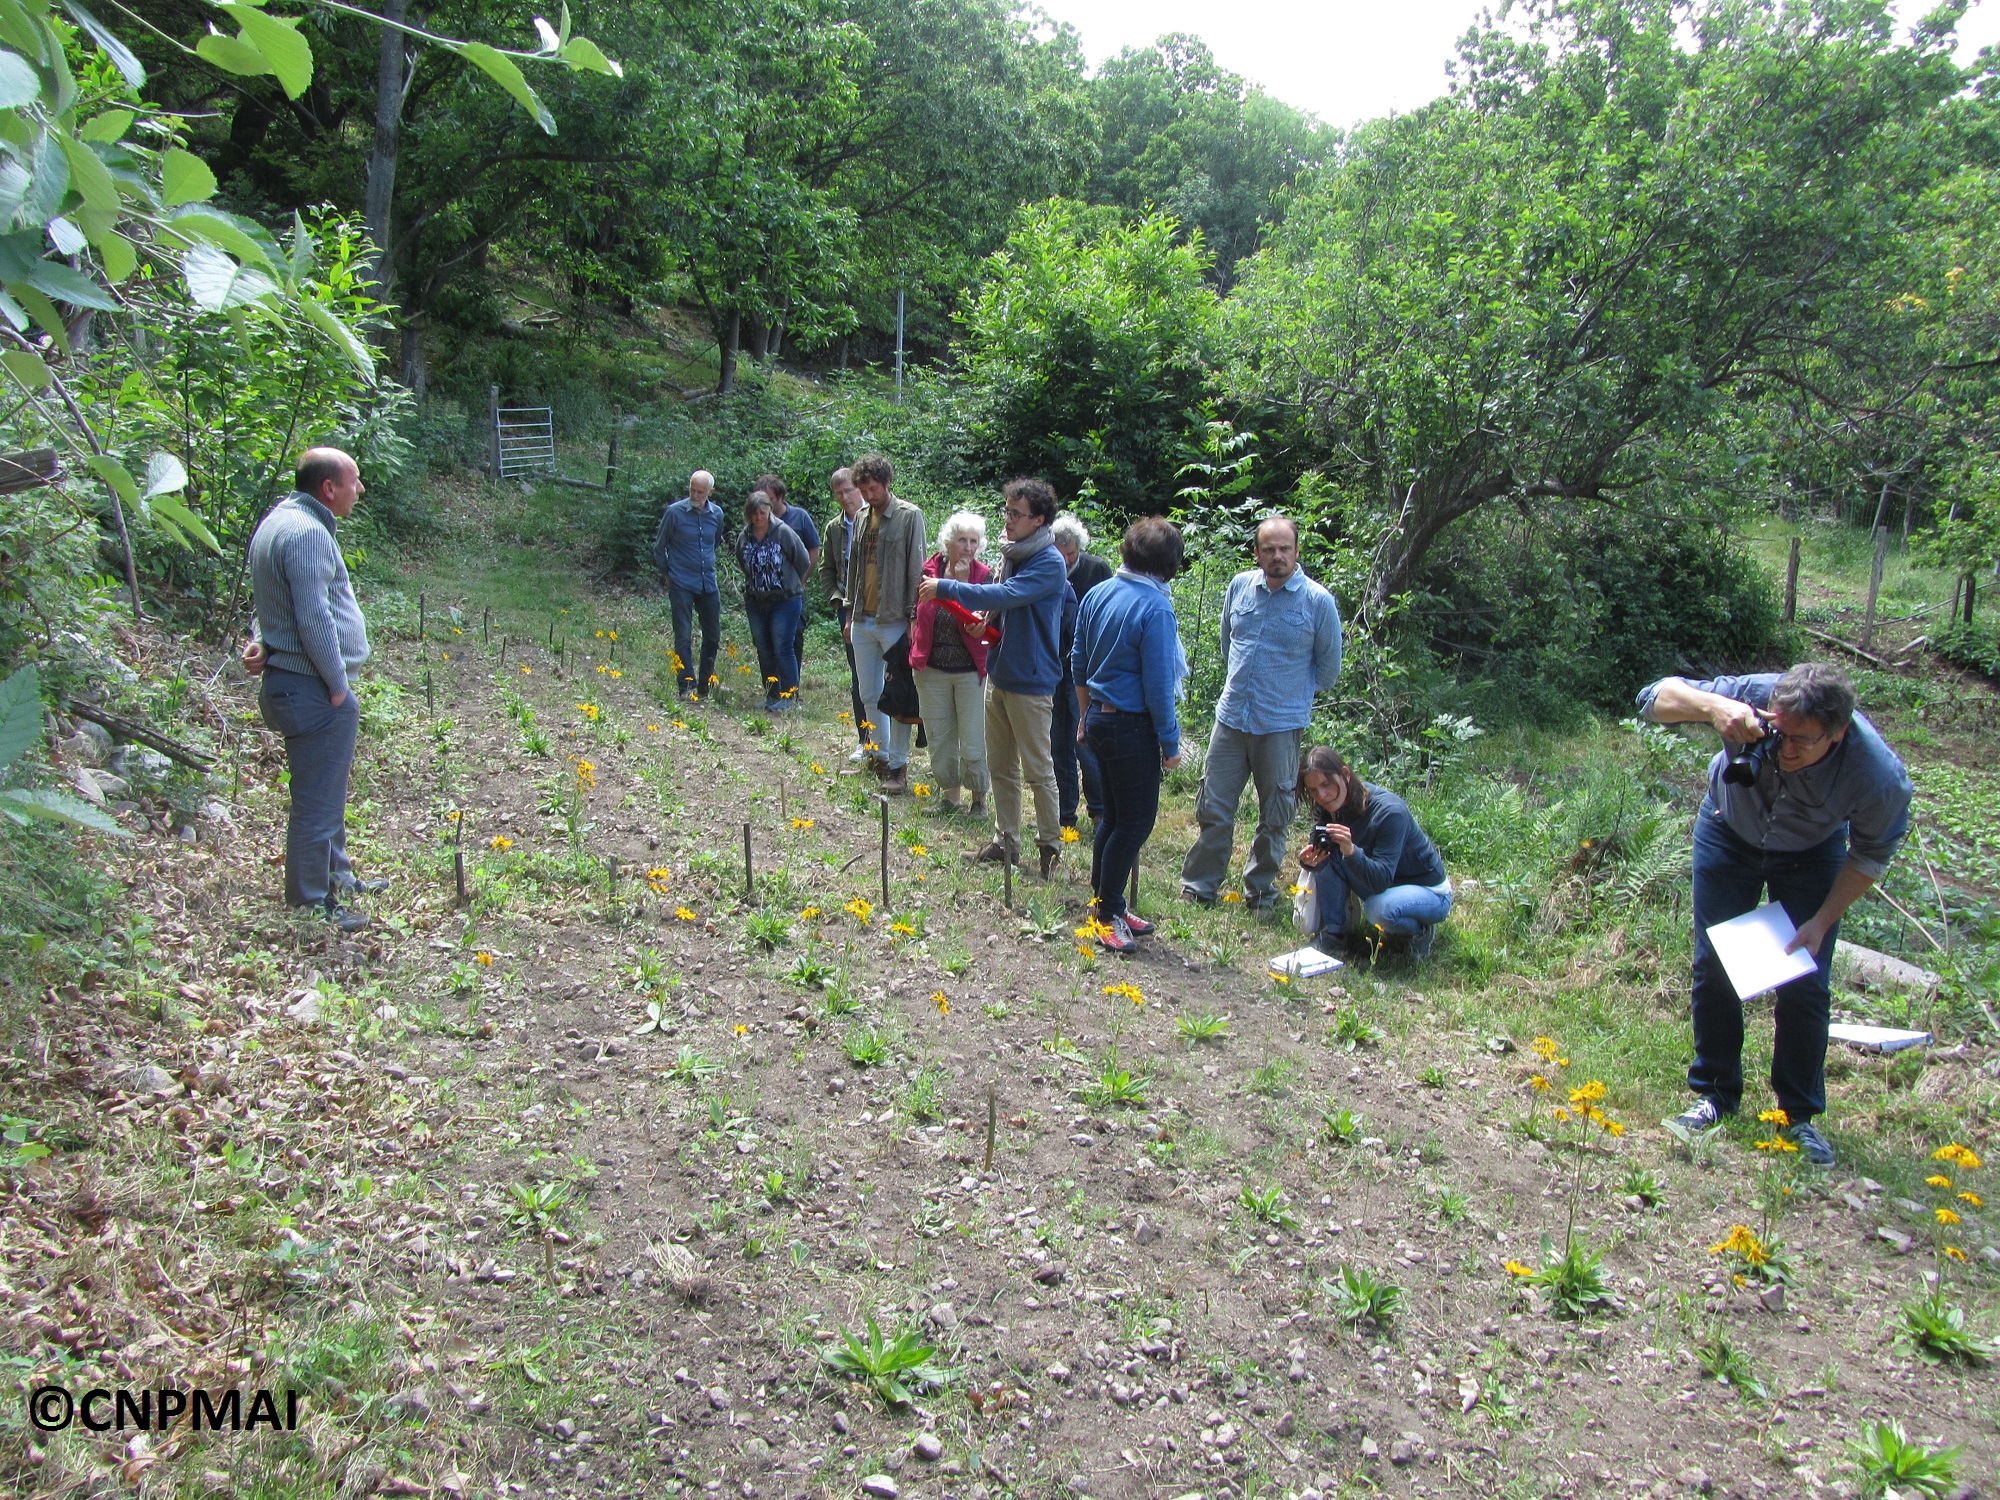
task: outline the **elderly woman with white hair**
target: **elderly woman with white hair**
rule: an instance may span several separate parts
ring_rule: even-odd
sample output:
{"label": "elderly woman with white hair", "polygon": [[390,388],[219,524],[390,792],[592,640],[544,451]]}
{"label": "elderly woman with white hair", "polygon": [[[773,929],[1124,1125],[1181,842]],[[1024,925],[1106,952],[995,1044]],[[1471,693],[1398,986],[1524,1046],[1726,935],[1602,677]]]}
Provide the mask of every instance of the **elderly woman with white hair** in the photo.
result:
{"label": "elderly woman with white hair", "polygon": [[[910,658],[940,801],[943,807],[957,812],[959,788],[969,793],[972,816],[984,816],[988,784],[983,687],[989,646],[984,619],[957,606],[933,600],[919,603],[912,630]],[[939,551],[925,562],[922,575],[978,584],[989,581],[992,571],[976,558],[986,542],[985,520],[970,511],[954,513],[938,531]]]}

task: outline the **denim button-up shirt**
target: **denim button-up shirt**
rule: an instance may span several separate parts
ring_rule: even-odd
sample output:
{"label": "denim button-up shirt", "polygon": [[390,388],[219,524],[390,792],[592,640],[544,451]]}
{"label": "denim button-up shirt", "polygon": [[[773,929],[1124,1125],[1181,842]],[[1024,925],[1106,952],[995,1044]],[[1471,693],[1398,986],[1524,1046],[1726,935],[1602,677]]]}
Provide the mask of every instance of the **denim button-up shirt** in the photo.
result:
{"label": "denim button-up shirt", "polygon": [[[1913,788],[1904,766],[1866,717],[1856,712],[1843,738],[1821,760],[1794,773],[1781,772],[1775,752],[1764,756],[1756,783],[1737,787],[1721,780],[1734,748],[1725,747],[1711,761],[1708,802],[1731,831],[1755,849],[1783,854],[1814,848],[1845,827],[1849,840],[1847,863],[1873,879],[1881,878],[1907,831]],[[1780,674],[1766,672],[1689,683],[1691,687],[1767,710]],[[1636,700],[1641,717],[1656,723],[1654,704],[1661,682],[1643,688]]]}
{"label": "denim button-up shirt", "polygon": [[725,525],[722,508],[711,498],[703,508],[696,510],[689,499],[683,498],[666,507],[659,536],[667,560],[666,577],[670,584],[697,594],[716,592],[718,588],[715,564],[717,544]]}
{"label": "denim button-up shirt", "polygon": [[1265,734],[1305,728],[1310,722],[1314,693],[1333,689],[1341,670],[1342,632],[1337,604],[1331,593],[1296,569],[1279,589],[1270,589],[1261,570],[1251,569],[1233,577],[1226,594],[1221,623],[1221,646],[1227,660],[1227,678],[1216,712],[1217,721],[1244,734]]}

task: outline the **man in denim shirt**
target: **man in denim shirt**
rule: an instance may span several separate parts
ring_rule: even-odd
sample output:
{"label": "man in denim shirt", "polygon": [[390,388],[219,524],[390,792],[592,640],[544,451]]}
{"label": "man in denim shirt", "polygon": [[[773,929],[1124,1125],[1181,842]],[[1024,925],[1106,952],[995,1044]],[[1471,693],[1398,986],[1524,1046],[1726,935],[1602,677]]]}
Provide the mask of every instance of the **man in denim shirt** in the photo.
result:
{"label": "man in denim shirt", "polygon": [[[716,545],[725,525],[721,507],[709,499],[715,483],[709,471],[697,470],[690,476],[687,496],[666,506],[653,545],[653,559],[666,583],[670,601],[677,667],[677,690],[681,695],[706,697],[713,682],[720,627],[720,599],[715,567]],[[693,667],[693,624],[698,610],[702,637],[698,674]]]}
{"label": "man in denim shirt", "polygon": [[1298,528],[1289,518],[1274,515],[1259,525],[1256,536],[1257,568],[1237,574],[1228,587],[1221,619],[1221,647],[1228,666],[1207,753],[1197,811],[1200,834],[1183,861],[1182,895],[1207,906],[1216,902],[1231,856],[1237,811],[1245,785],[1254,776],[1259,800],[1259,826],[1243,881],[1245,900],[1253,911],[1270,911],[1275,904],[1277,876],[1286,851],[1286,832],[1294,814],[1301,737],[1310,720],[1314,693],[1333,689],[1341,668],[1342,626],[1334,596],[1298,569]]}
{"label": "man in denim shirt", "polygon": [[[1715,1130],[1741,1103],[1743,1007],[1708,938],[1709,927],[1757,909],[1767,888],[1798,929],[1788,949],[1814,954],[1817,969],[1776,989],[1771,1085],[1788,1120],[1782,1135],[1813,1166],[1831,1168],[1835,1152],[1811,1120],[1825,1110],[1824,1064],[1830,1010],[1829,979],[1841,916],[1881,878],[1907,830],[1912,785],[1900,760],[1856,707],[1853,687],[1839,667],[1804,662],[1784,674],[1754,674],[1691,683],[1673,676],[1650,685],[1637,696],[1641,716],[1657,723],[1709,722],[1725,740],[1711,764],[1709,789],[1695,824],[1693,870],[1694,957],[1692,1011],[1696,1055],[1687,1079],[1698,1101],[1663,1127],[1688,1143]],[[1748,749],[1755,776],[1733,782],[1723,774]]]}

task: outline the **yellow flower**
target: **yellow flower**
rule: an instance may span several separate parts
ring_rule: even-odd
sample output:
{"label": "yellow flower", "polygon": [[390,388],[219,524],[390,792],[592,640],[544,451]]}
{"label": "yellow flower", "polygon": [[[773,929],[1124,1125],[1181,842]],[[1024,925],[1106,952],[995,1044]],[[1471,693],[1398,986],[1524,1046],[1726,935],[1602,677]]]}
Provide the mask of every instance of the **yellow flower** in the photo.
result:
{"label": "yellow flower", "polygon": [[1933,1174],[1925,1179],[1926,1184],[1936,1188],[1947,1189],[1952,1187],[1952,1180],[1939,1174]]}
{"label": "yellow flower", "polygon": [[614,679],[621,678],[623,674],[621,670],[613,668],[608,671],[608,676]]}
{"label": "yellow flower", "polygon": [[1979,1196],[1969,1191],[1960,1191],[1955,1196],[1960,1200],[1975,1208],[1983,1207],[1983,1203]]}
{"label": "yellow flower", "polygon": [[1601,1123],[1606,1132],[1614,1138],[1622,1138],[1625,1128],[1620,1122],[1608,1119],[1601,1119]]}
{"label": "yellow flower", "polygon": [[1961,1263],[1966,1262],[1967,1257],[1964,1251],[1958,1247],[1946,1246],[1942,1248],[1946,1255]]}
{"label": "yellow flower", "polygon": [[1113,929],[1108,925],[1093,918],[1075,930],[1075,936],[1085,942],[1094,941],[1110,935]]}
{"label": "yellow flower", "polygon": [[447,813],[447,821],[455,823],[460,821],[462,817],[462,811],[455,809]]}
{"label": "yellow flower", "polygon": [[874,909],[871,903],[864,898],[857,897],[845,904],[843,909],[855,918],[864,927],[868,925]]}
{"label": "yellow flower", "polygon": [[905,920],[899,919],[892,923],[890,930],[894,936],[915,936],[916,928]]}
{"label": "yellow flower", "polygon": [[1754,1142],[1755,1148],[1764,1151],[1783,1153],[1796,1153],[1800,1148],[1793,1142],[1781,1136],[1775,1136],[1769,1139],[1758,1140]]}
{"label": "yellow flower", "polygon": [[496,835],[489,842],[489,847],[497,851],[504,852],[513,846],[514,841],[504,835]]}
{"label": "yellow flower", "polygon": [[1547,1077],[1536,1073],[1529,1079],[1529,1086],[1538,1091],[1549,1091],[1553,1089],[1553,1085]]}
{"label": "yellow flower", "polygon": [[441,658],[447,662],[451,659],[448,651],[441,651]]}
{"label": "yellow flower", "polygon": [[1221,900],[1227,904],[1231,904],[1240,903],[1242,899],[1241,892],[1231,891],[1223,893]]}
{"label": "yellow flower", "polygon": [[668,653],[671,665],[678,671],[684,669],[685,664],[682,658],[680,658],[677,652],[670,649]]}
{"label": "yellow flower", "polygon": [[747,1034],[748,1028],[746,1024],[738,1023],[732,1028],[735,1035],[742,1036]]}
{"label": "yellow flower", "polygon": [[475,959],[482,967],[491,966],[494,960],[493,954],[487,951],[482,950],[475,953]]}
{"label": "yellow flower", "polygon": [[1592,1080],[1569,1092],[1569,1100],[1570,1104],[1586,1104],[1606,1097],[1607,1091],[1605,1085],[1600,1081]]}
{"label": "yellow flower", "polygon": [[1535,1038],[1531,1045],[1530,1050],[1544,1062],[1551,1062],[1555,1060],[1559,1049],[1553,1039],[1544,1036]]}
{"label": "yellow flower", "polygon": [[615,629],[608,632],[608,639],[614,642],[618,640],[618,634]]}
{"label": "yellow flower", "polygon": [[1304,893],[1306,886],[1295,882],[1290,887],[1289,893],[1295,897]]}
{"label": "yellow flower", "polygon": [[525,675],[532,675],[532,668],[524,664],[519,667],[520,672]]}
{"label": "yellow flower", "polygon": [[836,715],[837,719],[844,722],[852,722],[852,716],[850,712],[846,710],[839,710]]}
{"label": "yellow flower", "polygon": [[463,635],[463,629],[458,627],[453,627],[451,632],[455,635]]}
{"label": "yellow flower", "polygon": [[1960,1216],[1950,1208],[1939,1207],[1934,1210],[1934,1214],[1939,1224],[1947,1226],[1962,1223]]}
{"label": "yellow flower", "polygon": [[678,920],[691,921],[696,920],[696,913],[685,906],[678,906],[674,914]]}
{"label": "yellow flower", "polygon": [[1142,1006],[1145,1002],[1143,992],[1133,985],[1125,981],[1102,987],[1102,994],[1118,998],[1126,998],[1136,1005]]}
{"label": "yellow flower", "polygon": [[951,1007],[946,995],[941,991],[933,994],[932,1001],[938,1009],[940,1015],[949,1016]]}
{"label": "yellow flower", "polygon": [[597,705],[589,703],[579,703],[575,706],[584,716],[587,720],[594,723],[600,718],[601,710]]}
{"label": "yellow flower", "polygon": [[778,677],[766,674],[765,681],[768,683],[775,683],[779,681]]}
{"label": "yellow flower", "polygon": [[821,915],[821,908],[816,905],[810,905],[801,909],[799,916],[800,920],[808,921],[818,919]]}
{"label": "yellow flower", "polygon": [[920,797],[929,797],[933,790],[929,784],[917,783],[911,787],[913,795]]}
{"label": "yellow flower", "polygon": [[1710,1254],[1735,1253],[1757,1264],[1760,1256],[1768,1258],[1763,1242],[1747,1225],[1737,1224],[1731,1226],[1725,1238],[1710,1247]]}
{"label": "yellow flower", "polygon": [[605,632],[601,629],[594,632],[594,638],[603,640]]}
{"label": "yellow flower", "polygon": [[1781,1128],[1789,1127],[1791,1123],[1788,1112],[1781,1108],[1776,1108],[1760,1112],[1757,1117],[1760,1122],[1773,1124]]}
{"label": "yellow flower", "polygon": [[685,721],[674,720],[670,722],[671,727],[678,730],[686,730],[687,726]]}
{"label": "yellow flower", "polygon": [[648,732],[658,732],[659,728],[658,724],[648,723],[645,727]]}
{"label": "yellow flower", "polygon": [[1977,1170],[1981,1165],[1981,1159],[1969,1149],[1955,1142],[1939,1148],[1933,1153],[1933,1159],[1953,1162],[1965,1170]]}
{"label": "yellow flower", "polygon": [[1558,1106],[1552,1112],[1554,1119],[1559,1122],[1568,1122],[1571,1117],[1570,1112],[1565,1108]]}
{"label": "yellow flower", "polygon": [[811,818],[792,818],[790,827],[795,831],[809,830],[815,826],[815,820]]}
{"label": "yellow flower", "polygon": [[919,843],[910,846],[909,852],[915,857],[922,858],[927,856],[928,852],[926,845]]}
{"label": "yellow flower", "polygon": [[1065,825],[1062,830],[1060,836],[1061,842],[1068,844],[1079,842],[1081,837],[1079,830],[1073,825]]}
{"label": "yellow flower", "polygon": [[1076,945],[1076,951],[1079,956],[1086,958],[1094,957],[1092,948],[1086,944],[1080,943]]}
{"label": "yellow flower", "polygon": [[607,673],[609,669],[607,665],[603,664],[598,664],[595,669],[599,674],[603,674]]}
{"label": "yellow flower", "polygon": [[814,761],[810,767],[813,774],[818,775],[822,775],[826,774],[824,766]]}
{"label": "yellow flower", "polygon": [[1510,1259],[1504,1264],[1504,1269],[1514,1276],[1526,1278],[1538,1274],[1534,1268],[1517,1260]]}

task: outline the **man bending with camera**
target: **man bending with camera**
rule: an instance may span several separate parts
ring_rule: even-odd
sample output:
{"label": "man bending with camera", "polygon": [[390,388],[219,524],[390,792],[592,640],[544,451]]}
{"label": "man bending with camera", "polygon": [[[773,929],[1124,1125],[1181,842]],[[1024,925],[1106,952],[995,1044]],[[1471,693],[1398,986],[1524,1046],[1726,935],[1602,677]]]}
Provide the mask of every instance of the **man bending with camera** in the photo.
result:
{"label": "man bending with camera", "polygon": [[1671,676],[1642,689],[1637,701],[1641,716],[1655,723],[1710,722],[1723,739],[1694,829],[1692,1019],[1696,1052],[1687,1079],[1698,1100],[1663,1127],[1688,1144],[1714,1131],[1742,1100],[1743,1007],[1707,936],[1710,927],[1755,910],[1768,890],[1798,929],[1787,951],[1806,950],[1818,960],[1815,971],[1777,988],[1771,1084],[1788,1122],[1781,1135],[1814,1167],[1832,1168],[1836,1153],[1811,1121],[1825,1109],[1824,1066],[1829,1018],[1829,978],[1840,918],[1884,873],[1907,829],[1912,786],[1902,763],[1856,706],[1847,675],[1829,663],[1801,663],[1784,674],[1758,674],[1692,682]]}

